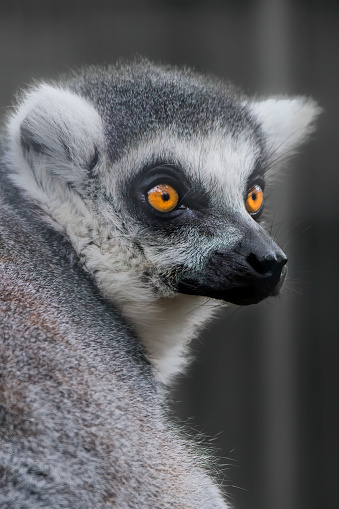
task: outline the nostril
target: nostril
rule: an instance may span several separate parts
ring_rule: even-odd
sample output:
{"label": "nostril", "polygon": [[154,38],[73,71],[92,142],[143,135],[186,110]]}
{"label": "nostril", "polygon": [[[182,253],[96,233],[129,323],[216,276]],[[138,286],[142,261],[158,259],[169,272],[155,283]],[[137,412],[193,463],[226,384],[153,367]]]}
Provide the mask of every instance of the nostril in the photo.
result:
{"label": "nostril", "polygon": [[270,254],[260,257],[253,253],[251,253],[246,259],[249,265],[259,274],[263,275],[279,271],[280,272],[282,268],[287,262],[287,258],[279,254]]}
{"label": "nostril", "polygon": [[258,256],[253,253],[252,253],[247,257],[247,261],[252,268],[258,273],[261,274],[265,274],[271,271],[274,265],[275,265],[275,261],[272,255],[270,255],[263,257],[259,258]]}
{"label": "nostril", "polygon": [[285,254],[281,255],[278,254],[276,258],[278,263],[282,266],[280,267],[282,267],[286,264],[288,260]]}

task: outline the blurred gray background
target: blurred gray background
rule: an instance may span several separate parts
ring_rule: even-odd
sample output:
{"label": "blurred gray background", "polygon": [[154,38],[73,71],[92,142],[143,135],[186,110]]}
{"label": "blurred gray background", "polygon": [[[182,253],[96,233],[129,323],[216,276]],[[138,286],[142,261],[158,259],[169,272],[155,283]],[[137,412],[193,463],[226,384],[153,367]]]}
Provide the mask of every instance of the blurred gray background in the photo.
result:
{"label": "blurred gray background", "polygon": [[235,509],[337,509],[339,505],[339,365],[338,253],[339,243],[338,101],[339,81],[339,2],[303,0],[213,1],[166,0],[26,1],[0,2],[0,100],[2,123],[17,90],[36,79],[53,78],[72,67],[90,63],[113,62],[120,57],[132,57],[139,54],[164,63],[185,64],[233,81],[249,94],[305,94],[314,97],[325,110],[313,139],[289,165],[284,181],[271,201],[270,210],[276,236],[289,255],[289,280],[281,298],[247,308],[233,307],[223,312],[194,344],[195,359],[186,376],[179,380],[172,394],[172,413],[185,422],[190,434],[204,433],[223,467],[223,483]]}

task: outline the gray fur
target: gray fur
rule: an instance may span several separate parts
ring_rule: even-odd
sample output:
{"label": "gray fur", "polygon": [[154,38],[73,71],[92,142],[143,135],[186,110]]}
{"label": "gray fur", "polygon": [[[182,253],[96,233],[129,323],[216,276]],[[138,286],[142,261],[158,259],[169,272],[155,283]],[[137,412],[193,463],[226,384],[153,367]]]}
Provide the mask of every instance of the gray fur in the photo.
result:
{"label": "gray fur", "polygon": [[[263,177],[282,141],[287,143],[285,152],[291,152],[308,134],[318,110],[313,101],[298,99],[286,101],[291,114],[281,114],[281,100],[272,103],[248,100],[230,86],[185,70],[157,67],[143,60],[132,64],[83,70],[51,85],[40,85],[27,93],[8,122],[2,145],[0,181],[0,314],[1,318],[0,347],[0,507],[14,509],[73,509],[138,508],[219,509],[227,507],[215,478],[211,474],[203,452],[199,451],[168,422],[164,409],[165,391],[163,384],[184,367],[188,340],[214,312],[214,306],[194,311],[204,299],[212,289],[214,298],[223,299],[224,285],[232,292],[235,280],[248,276],[247,261],[239,262],[239,249],[248,249],[249,240],[282,258],[282,252],[244,208],[244,193],[249,178]],[[146,173],[163,164],[191,186],[189,191],[200,207],[188,206],[169,221],[153,217],[139,191]],[[281,266],[273,287],[249,299],[253,302],[280,291],[284,277]],[[290,139],[296,115],[298,130]],[[280,112],[281,123],[275,123],[275,110]]]}

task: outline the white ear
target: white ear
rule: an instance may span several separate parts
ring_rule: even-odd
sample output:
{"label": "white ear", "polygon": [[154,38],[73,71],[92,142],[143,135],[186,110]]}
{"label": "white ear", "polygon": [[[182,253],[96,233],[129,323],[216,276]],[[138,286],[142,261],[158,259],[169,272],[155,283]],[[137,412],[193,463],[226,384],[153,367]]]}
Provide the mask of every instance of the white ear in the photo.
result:
{"label": "white ear", "polygon": [[299,145],[306,140],[310,133],[314,131],[314,122],[316,118],[322,110],[317,105],[313,100],[302,97],[298,97],[291,99],[277,99],[273,98],[255,102],[249,105],[251,110],[261,125],[265,136],[269,160],[274,161],[279,160],[292,154]]}
{"label": "white ear", "polygon": [[37,177],[40,167],[51,174],[70,184],[80,184],[97,163],[104,146],[104,138],[102,122],[98,113],[92,105],[81,97],[67,90],[43,84],[33,91],[27,94],[24,100],[12,118],[9,125],[9,134],[13,149],[16,153],[20,152]]}

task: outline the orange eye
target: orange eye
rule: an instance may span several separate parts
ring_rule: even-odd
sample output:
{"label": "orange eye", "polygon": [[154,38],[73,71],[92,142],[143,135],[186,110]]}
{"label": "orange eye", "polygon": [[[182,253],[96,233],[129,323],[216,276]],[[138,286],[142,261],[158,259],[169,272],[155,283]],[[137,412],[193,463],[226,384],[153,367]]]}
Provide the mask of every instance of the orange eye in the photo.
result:
{"label": "orange eye", "polygon": [[171,186],[167,184],[159,184],[148,191],[148,196],[147,196],[149,204],[155,209],[160,212],[170,212],[174,210],[177,205],[179,201],[179,196],[176,190]]}
{"label": "orange eye", "polygon": [[249,191],[246,200],[245,204],[247,212],[250,214],[254,214],[258,212],[262,206],[264,199],[263,192],[262,188],[258,185],[254,185]]}

